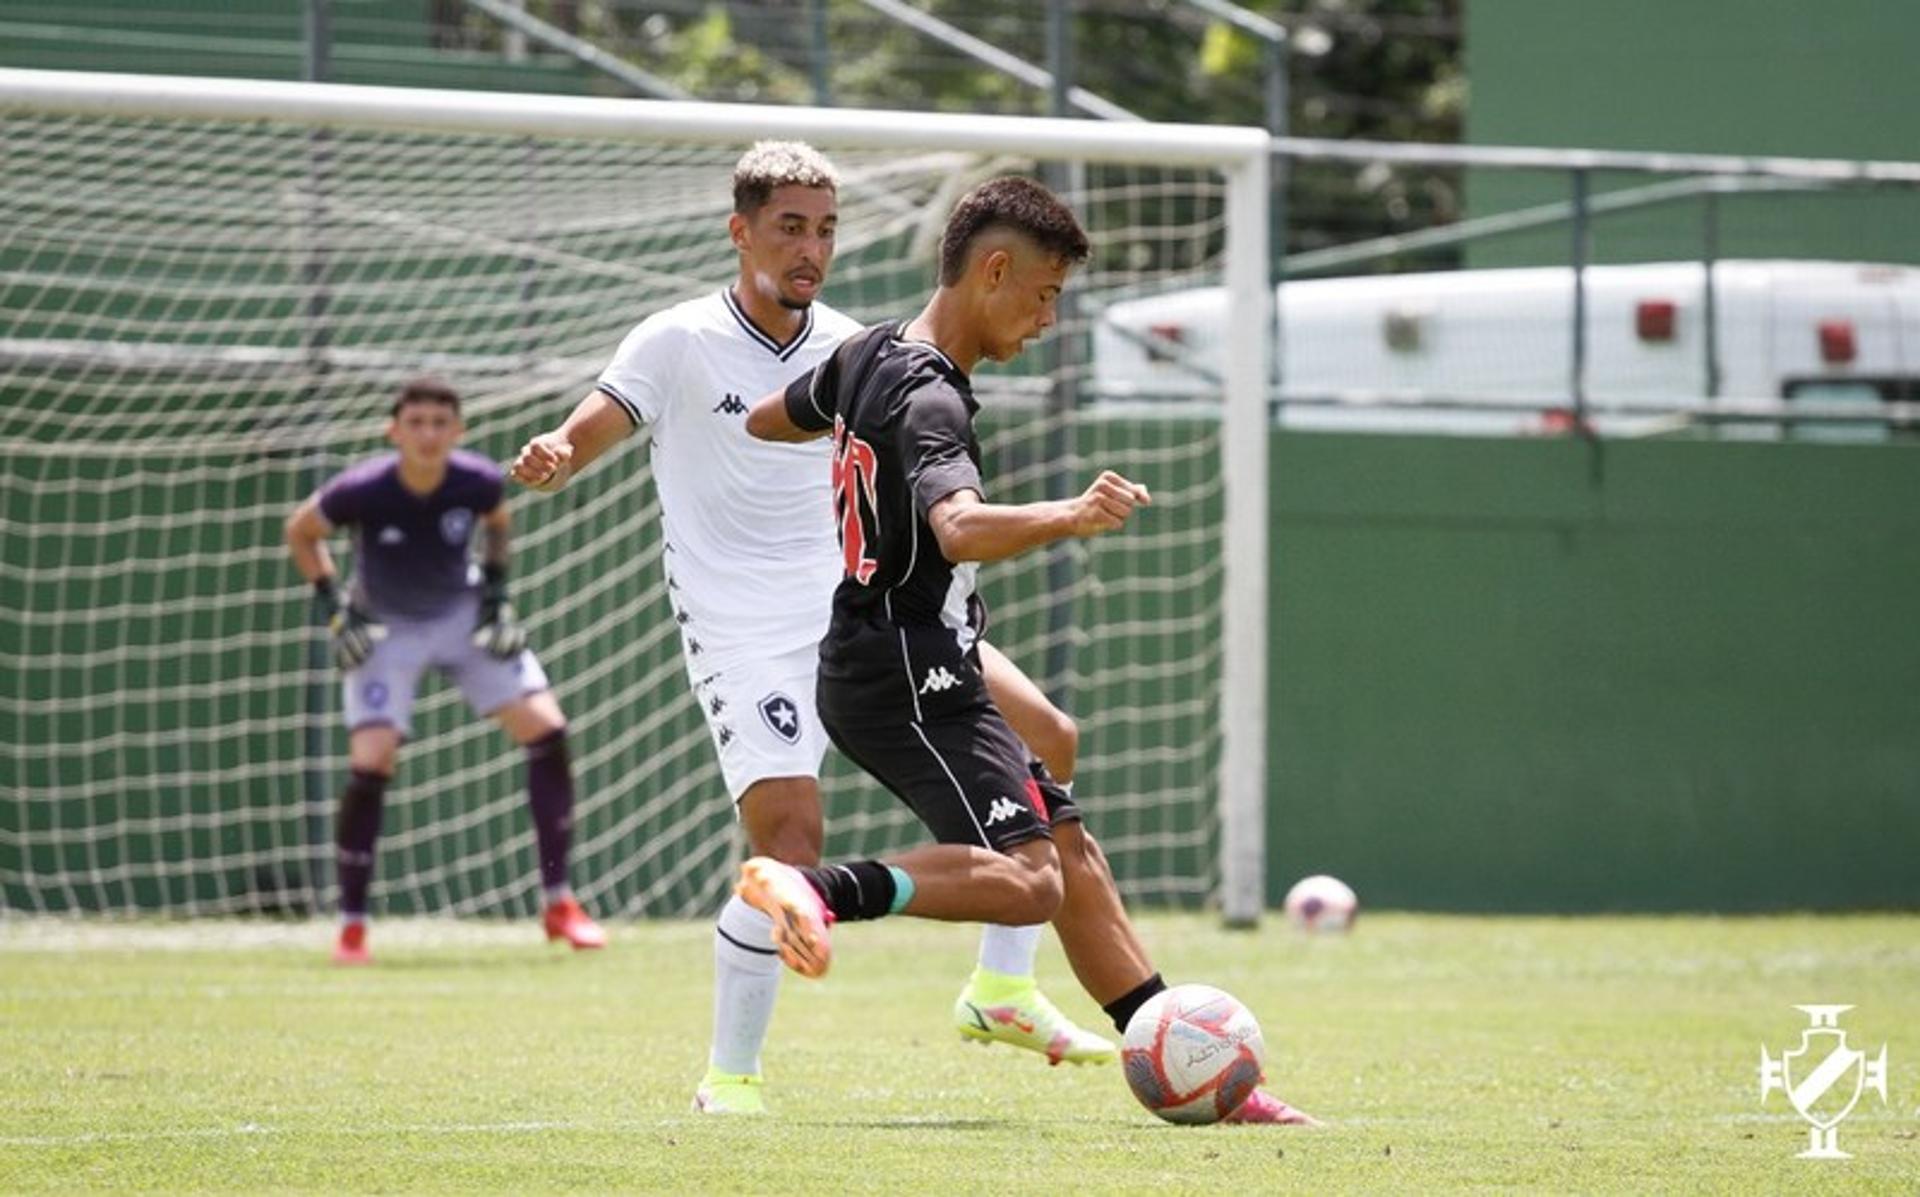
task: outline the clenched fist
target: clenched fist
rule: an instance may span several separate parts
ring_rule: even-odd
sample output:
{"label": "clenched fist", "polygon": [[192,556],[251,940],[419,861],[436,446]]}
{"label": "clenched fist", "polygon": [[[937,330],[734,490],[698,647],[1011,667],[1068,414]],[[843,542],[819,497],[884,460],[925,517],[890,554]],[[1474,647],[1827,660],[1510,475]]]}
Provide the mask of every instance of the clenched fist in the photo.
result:
{"label": "clenched fist", "polygon": [[574,450],[573,444],[559,433],[547,433],[536,436],[527,442],[513,461],[508,472],[513,479],[536,491],[550,493],[563,488],[571,475],[571,466]]}
{"label": "clenched fist", "polygon": [[1121,528],[1136,508],[1150,504],[1152,500],[1147,487],[1133,482],[1108,469],[1102,472],[1080,497],[1073,501],[1074,511],[1073,521],[1074,535],[1083,537],[1096,535]]}

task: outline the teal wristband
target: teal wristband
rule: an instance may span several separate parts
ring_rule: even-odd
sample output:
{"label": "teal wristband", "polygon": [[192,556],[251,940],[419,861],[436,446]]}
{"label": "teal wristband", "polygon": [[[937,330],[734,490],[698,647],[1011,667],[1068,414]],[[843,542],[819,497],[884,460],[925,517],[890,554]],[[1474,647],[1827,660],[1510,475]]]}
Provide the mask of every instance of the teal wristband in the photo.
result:
{"label": "teal wristband", "polygon": [[895,883],[896,891],[888,912],[890,914],[898,914],[908,905],[915,893],[915,886],[911,876],[899,867],[888,865],[888,870]]}

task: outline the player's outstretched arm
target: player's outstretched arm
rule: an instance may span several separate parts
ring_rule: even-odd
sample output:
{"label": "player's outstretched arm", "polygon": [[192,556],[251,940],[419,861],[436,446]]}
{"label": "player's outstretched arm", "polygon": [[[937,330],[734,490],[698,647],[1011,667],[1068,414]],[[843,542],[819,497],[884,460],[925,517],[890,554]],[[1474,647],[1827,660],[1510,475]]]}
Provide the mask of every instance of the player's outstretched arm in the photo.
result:
{"label": "player's outstretched arm", "polygon": [[814,430],[802,428],[794,422],[789,414],[785,399],[785,390],[772,392],[754,404],[747,414],[745,426],[749,434],[760,440],[788,443],[804,442],[827,434],[827,429]]}
{"label": "player's outstretched arm", "polygon": [[531,438],[512,462],[507,473],[516,481],[543,494],[558,491],[619,441],[631,433],[634,424],[623,409],[606,393],[597,389],[582,400],[558,429]]}
{"label": "player's outstretched arm", "polygon": [[1073,499],[1014,505],[989,504],[971,487],[954,492],[934,503],[927,518],[945,559],[954,562],[982,562],[1004,559],[1060,539],[1098,535],[1121,528],[1136,508],[1152,503],[1148,489],[1112,471],[1103,471],[1083,494]]}

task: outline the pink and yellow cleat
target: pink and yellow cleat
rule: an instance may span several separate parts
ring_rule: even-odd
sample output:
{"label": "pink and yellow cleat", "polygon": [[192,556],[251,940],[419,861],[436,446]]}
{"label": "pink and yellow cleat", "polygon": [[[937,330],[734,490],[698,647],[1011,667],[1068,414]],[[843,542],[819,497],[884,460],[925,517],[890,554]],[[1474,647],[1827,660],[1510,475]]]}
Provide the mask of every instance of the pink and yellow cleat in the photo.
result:
{"label": "pink and yellow cleat", "polygon": [[1263,1124],[1314,1127],[1323,1125],[1320,1121],[1261,1089],[1255,1089],[1245,1102],[1222,1120],[1227,1124]]}
{"label": "pink and yellow cleat", "polygon": [[1049,1064],[1100,1064],[1115,1060],[1118,1054],[1113,1043],[1076,1025],[1039,990],[1032,977],[1014,977],[981,968],[977,969],[955,1003],[953,1015],[956,1028],[963,1038],[980,1044],[1003,1043],[1045,1056]]}
{"label": "pink and yellow cleat", "polygon": [[553,902],[546,908],[543,919],[546,937],[549,941],[564,940],[575,950],[603,949],[607,941],[605,933],[585,912],[575,899],[569,897]]}
{"label": "pink and yellow cleat", "polygon": [[819,894],[797,869],[768,857],[753,857],[744,862],[735,891],[742,899],[772,919],[772,942],[784,964],[804,977],[817,978],[826,975],[832,959],[828,930],[834,920]]}

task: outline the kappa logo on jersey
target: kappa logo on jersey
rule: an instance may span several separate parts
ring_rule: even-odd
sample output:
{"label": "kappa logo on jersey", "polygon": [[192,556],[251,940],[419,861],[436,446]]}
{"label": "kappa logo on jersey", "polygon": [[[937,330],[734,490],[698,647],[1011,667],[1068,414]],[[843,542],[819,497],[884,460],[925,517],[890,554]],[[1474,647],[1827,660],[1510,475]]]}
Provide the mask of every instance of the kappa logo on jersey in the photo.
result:
{"label": "kappa logo on jersey", "polygon": [[440,521],[440,530],[444,539],[448,544],[458,546],[466,544],[470,536],[474,519],[473,511],[463,508],[452,508],[442,514]]}
{"label": "kappa logo on jersey", "polygon": [[739,395],[732,393],[727,393],[721,401],[712,409],[714,413],[739,416],[747,413],[748,407]]}
{"label": "kappa logo on jersey", "polygon": [[781,693],[775,692],[762,699],[758,708],[763,720],[771,731],[787,743],[796,745],[799,741],[801,730],[798,707],[792,699]]}
{"label": "kappa logo on jersey", "polygon": [[378,543],[382,545],[396,545],[404,543],[406,539],[404,531],[400,528],[393,526],[385,526],[378,535]]}
{"label": "kappa logo on jersey", "polygon": [[879,541],[878,510],[876,491],[877,457],[871,446],[848,431],[842,419],[836,415],[833,431],[834,452],[831,469],[831,484],[846,575],[863,585],[868,583],[878,568],[877,560],[866,555],[866,544]]}
{"label": "kappa logo on jersey", "polygon": [[929,670],[923,683],[919,690],[920,695],[943,692],[961,684],[960,679],[943,666],[935,666]]}
{"label": "kappa logo on jersey", "polygon": [[1006,820],[1016,818],[1021,814],[1021,808],[1012,800],[1004,796],[995,799],[989,808],[987,817],[985,821],[985,826],[991,826]]}

